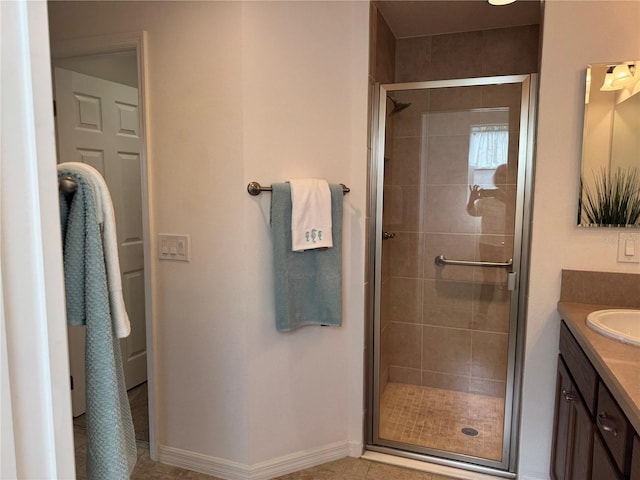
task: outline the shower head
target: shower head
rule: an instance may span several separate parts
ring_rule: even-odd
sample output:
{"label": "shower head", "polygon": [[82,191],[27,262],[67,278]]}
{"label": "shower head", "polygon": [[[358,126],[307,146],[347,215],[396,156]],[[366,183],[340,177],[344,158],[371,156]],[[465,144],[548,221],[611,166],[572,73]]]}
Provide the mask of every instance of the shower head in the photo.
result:
{"label": "shower head", "polygon": [[394,106],[389,115],[392,115],[397,113],[411,106],[411,103],[403,103],[396,100],[392,97],[391,96],[387,96],[387,98],[391,100]]}

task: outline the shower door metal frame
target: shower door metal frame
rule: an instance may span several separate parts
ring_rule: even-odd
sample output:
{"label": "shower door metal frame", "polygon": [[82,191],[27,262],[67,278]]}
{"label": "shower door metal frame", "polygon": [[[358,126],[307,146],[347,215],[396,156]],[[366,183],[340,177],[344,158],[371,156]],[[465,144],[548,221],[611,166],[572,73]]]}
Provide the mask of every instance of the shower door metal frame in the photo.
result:
{"label": "shower door metal frame", "polygon": [[[533,168],[537,81],[537,74],[490,77],[377,85],[377,91],[372,114],[373,124],[377,119],[377,128],[373,128],[373,159],[370,169],[370,189],[369,208],[372,213],[368,232],[369,238],[369,282],[370,288],[368,301],[369,309],[367,324],[367,354],[366,449],[458,468],[510,478],[515,478],[517,463],[521,389],[526,309],[526,293],[528,289],[528,266],[533,184]],[[448,451],[446,457],[438,456],[443,451],[379,438],[380,384],[380,332],[382,228],[385,134],[387,116],[385,99],[389,92],[457,87],[481,86],[520,83],[522,89],[520,119],[513,261],[512,270],[518,273],[511,299],[509,322],[508,361],[506,384],[502,461],[496,461]]]}

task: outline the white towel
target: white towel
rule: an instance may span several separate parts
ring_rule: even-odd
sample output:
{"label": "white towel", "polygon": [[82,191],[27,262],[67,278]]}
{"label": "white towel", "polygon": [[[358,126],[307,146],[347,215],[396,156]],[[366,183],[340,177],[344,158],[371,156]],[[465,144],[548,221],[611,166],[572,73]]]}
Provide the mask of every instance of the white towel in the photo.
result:
{"label": "white towel", "polygon": [[301,251],[313,249],[333,247],[331,205],[331,193],[327,181],[322,179],[290,179],[292,210],[291,226],[292,234],[292,251]]}
{"label": "white towel", "polygon": [[130,321],[126,310],[123,296],[116,229],[115,216],[110,194],[106,183],[99,171],[89,165],[78,162],[66,162],[58,165],[58,168],[75,171],[88,181],[94,190],[98,219],[103,222],[103,244],[109,293],[109,300],[113,324],[117,338],[124,338],[129,336],[131,330]]}

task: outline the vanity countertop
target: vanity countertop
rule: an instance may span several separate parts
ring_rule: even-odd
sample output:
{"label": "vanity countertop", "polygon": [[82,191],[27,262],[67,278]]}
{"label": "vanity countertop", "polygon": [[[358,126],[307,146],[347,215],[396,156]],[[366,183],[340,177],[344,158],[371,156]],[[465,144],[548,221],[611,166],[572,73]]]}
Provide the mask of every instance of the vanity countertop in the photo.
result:
{"label": "vanity countertop", "polygon": [[560,301],[558,305],[558,311],[572,333],[586,354],[601,378],[618,402],[620,406],[637,432],[640,432],[640,347],[622,343],[604,336],[590,329],[586,323],[586,316],[593,311],[614,308],[609,306],[575,303]]}

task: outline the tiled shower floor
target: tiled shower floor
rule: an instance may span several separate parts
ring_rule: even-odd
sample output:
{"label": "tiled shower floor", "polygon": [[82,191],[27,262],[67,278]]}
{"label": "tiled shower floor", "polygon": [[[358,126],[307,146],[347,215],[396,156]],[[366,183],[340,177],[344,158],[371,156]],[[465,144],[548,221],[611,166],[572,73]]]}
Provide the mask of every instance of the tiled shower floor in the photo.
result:
{"label": "tiled shower floor", "polygon": [[[504,399],[501,398],[399,383],[388,383],[380,399],[380,438],[494,460],[501,460],[502,450]],[[478,432],[477,436],[469,436],[462,433],[462,428],[473,428]]]}

